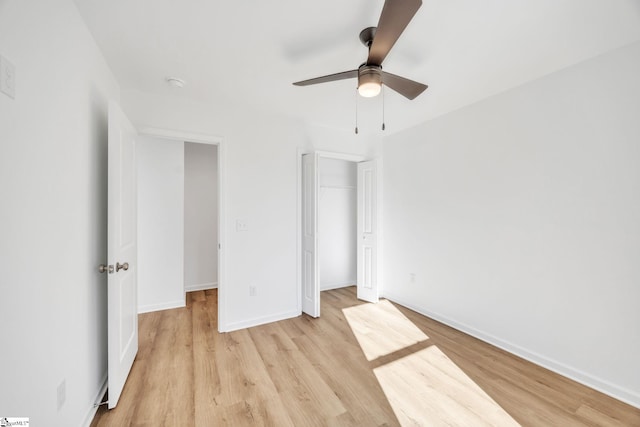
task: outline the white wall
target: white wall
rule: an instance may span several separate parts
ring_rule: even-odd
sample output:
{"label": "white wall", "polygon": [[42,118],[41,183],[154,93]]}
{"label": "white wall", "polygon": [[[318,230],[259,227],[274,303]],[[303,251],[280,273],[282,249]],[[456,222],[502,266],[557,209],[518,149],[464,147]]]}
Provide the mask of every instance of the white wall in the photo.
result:
{"label": "white wall", "polygon": [[192,143],[186,142],[184,146],[184,283],[186,291],[218,287],[218,159],[216,145]]}
{"label": "white wall", "polygon": [[[20,0],[0,0],[0,54],[11,60],[16,68],[16,97],[14,101],[0,92],[0,266],[2,273],[0,281],[0,338],[3,348],[0,358],[0,415],[30,417],[32,425],[79,426],[90,420],[95,402],[106,378],[106,276],[97,272],[98,264],[106,262],[106,213],[107,117],[108,99],[119,99],[119,87],[71,1]],[[66,379],[66,403],[57,410],[57,386]]]}
{"label": "white wall", "polygon": [[381,145],[383,138],[388,133],[379,131],[377,127],[374,129],[360,129],[360,133],[356,135],[353,130],[337,129],[327,127],[314,124],[303,124],[303,131],[304,136],[300,142],[302,149],[305,153],[309,153],[315,150],[336,153],[341,153],[352,154],[367,158],[373,158],[378,157],[381,153]]}
{"label": "white wall", "polygon": [[[548,76],[386,139],[384,146],[385,295],[437,318],[640,407],[640,309],[640,221],[640,42]],[[415,273],[415,282],[411,282],[409,273]]]}
{"label": "white wall", "polygon": [[184,243],[184,142],[140,136],[138,140],[137,150],[138,198],[138,309],[140,313],[185,306],[183,249]]}
{"label": "white wall", "polygon": [[322,291],[356,284],[357,247],[356,249],[357,168],[356,163],[338,159],[320,158],[318,167],[320,188],[319,195],[318,218],[318,261],[320,285]]}
{"label": "white wall", "polygon": [[[226,232],[225,241],[221,241],[223,254],[226,258],[225,285],[220,293],[221,325],[222,329],[237,329],[250,325],[298,315],[296,256],[296,146],[303,138],[298,126],[285,118],[258,113],[246,108],[237,108],[221,99],[219,105],[209,105],[183,99],[166,98],[134,91],[123,93],[123,107],[134,124],[224,137],[223,160],[226,164],[226,222],[222,225]],[[235,225],[238,218],[247,220],[248,231],[238,232]],[[253,285],[257,287],[258,295],[250,298],[248,288]]]}

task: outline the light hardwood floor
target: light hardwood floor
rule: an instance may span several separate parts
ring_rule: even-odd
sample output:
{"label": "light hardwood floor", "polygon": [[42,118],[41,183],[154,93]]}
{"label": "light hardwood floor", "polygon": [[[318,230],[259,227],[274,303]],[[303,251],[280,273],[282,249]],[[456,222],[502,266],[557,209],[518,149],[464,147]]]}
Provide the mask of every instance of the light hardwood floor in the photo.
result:
{"label": "light hardwood floor", "polygon": [[234,426],[253,425],[284,426],[346,426],[449,425],[472,426],[486,425],[559,426],[640,426],[640,410],[618,401],[409,310],[384,300],[375,305],[356,301],[354,287],[322,292],[322,315],[318,320],[305,316],[224,334],[216,333],[217,291],[201,291],[188,294],[186,308],[144,314],[139,317],[139,352],[117,408],[110,411],[100,408],[91,426]]}

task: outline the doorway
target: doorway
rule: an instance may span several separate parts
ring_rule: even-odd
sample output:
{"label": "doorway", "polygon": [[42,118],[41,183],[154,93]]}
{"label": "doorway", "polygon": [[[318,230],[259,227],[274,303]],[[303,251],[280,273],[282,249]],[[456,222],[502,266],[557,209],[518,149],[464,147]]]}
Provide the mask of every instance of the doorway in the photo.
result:
{"label": "doorway", "polygon": [[[181,133],[155,129],[142,129],[138,144],[138,149],[139,261],[139,293],[138,309],[139,313],[185,306],[186,292],[218,287],[218,330],[224,330],[224,232],[222,225],[224,220],[224,147],[222,138]],[[206,188],[201,184],[208,181]]]}
{"label": "doorway", "polygon": [[318,167],[319,186],[318,201],[318,263],[320,292],[322,291],[356,285],[357,269],[357,248],[356,244],[357,230],[357,163],[348,160],[320,157]]}
{"label": "doorway", "polygon": [[378,242],[379,212],[376,160],[365,161],[363,157],[338,153],[317,152],[301,155],[300,186],[301,197],[300,210],[301,225],[300,252],[300,297],[301,311],[313,317],[320,317],[320,291],[356,284],[358,298],[373,302],[378,301],[378,273],[377,265],[379,257]]}
{"label": "doorway", "polygon": [[218,288],[218,261],[217,257],[218,247],[218,151],[216,145],[185,142],[184,147],[184,285],[185,292]]}
{"label": "doorway", "polygon": [[[140,302],[140,282],[155,285],[155,278],[170,279],[163,283],[159,293],[181,289],[183,296],[176,306],[184,306],[185,300],[182,253],[172,257],[171,251],[183,250],[184,212],[184,159],[184,140],[217,145],[218,159],[218,244],[217,259],[219,283],[218,328],[221,332],[226,329],[224,295],[224,259],[221,246],[225,236],[221,226],[224,222],[224,160],[223,139],[154,129],[136,130],[117,103],[109,103],[108,124],[108,192],[107,263],[99,265],[99,272],[108,274],[107,312],[109,409],[116,406],[138,350],[138,313],[142,312]],[[159,304],[147,306],[147,311],[160,310],[176,302],[164,301]]]}

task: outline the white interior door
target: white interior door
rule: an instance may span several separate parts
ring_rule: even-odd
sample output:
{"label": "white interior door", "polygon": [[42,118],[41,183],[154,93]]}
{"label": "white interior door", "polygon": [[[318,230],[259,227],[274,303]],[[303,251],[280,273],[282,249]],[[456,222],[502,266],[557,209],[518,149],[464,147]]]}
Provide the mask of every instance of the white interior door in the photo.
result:
{"label": "white interior door", "polygon": [[116,406],[134,360],[138,349],[137,292],[137,243],[135,143],[136,131],[117,104],[112,102],[109,106],[108,129],[108,262],[109,266],[108,283],[108,377],[109,399],[108,405],[110,409]]}
{"label": "white interior door", "polygon": [[302,311],[313,317],[320,317],[320,292],[318,266],[317,216],[318,180],[318,154],[303,154],[302,175],[302,227],[303,231],[302,236]]}
{"label": "white interior door", "polygon": [[378,207],[377,192],[377,172],[375,160],[358,163],[357,182],[357,240],[357,298],[370,302],[379,302],[377,266],[378,259],[377,212]]}

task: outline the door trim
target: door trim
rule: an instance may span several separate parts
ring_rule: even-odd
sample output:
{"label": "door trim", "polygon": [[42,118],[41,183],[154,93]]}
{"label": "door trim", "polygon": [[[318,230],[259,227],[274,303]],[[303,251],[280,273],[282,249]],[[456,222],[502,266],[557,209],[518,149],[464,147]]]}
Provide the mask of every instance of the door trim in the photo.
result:
{"label": "door trim", "polygon": [[218,208],[219,212],[218,219],[218,238],[220,246],[218,253],[218,332],[227,332],[227,311],[226,288],[226,219],[226,143],[225,138],[221,136],[188,132],[184,131],[150,127],[143,127],[138,129],[139,134],[147,136],[179,141],[216,145],[218,149]]}

